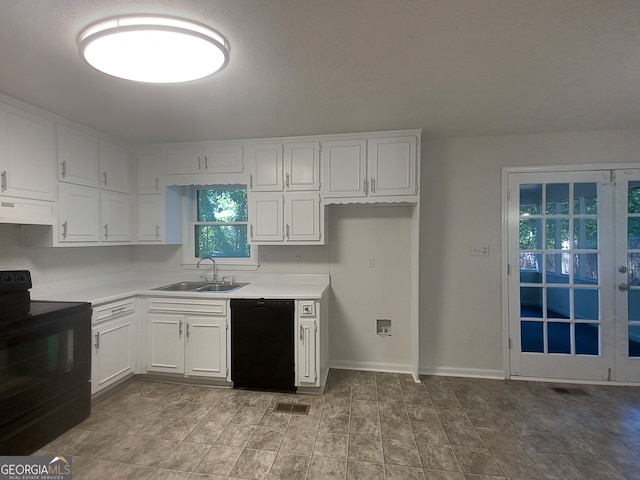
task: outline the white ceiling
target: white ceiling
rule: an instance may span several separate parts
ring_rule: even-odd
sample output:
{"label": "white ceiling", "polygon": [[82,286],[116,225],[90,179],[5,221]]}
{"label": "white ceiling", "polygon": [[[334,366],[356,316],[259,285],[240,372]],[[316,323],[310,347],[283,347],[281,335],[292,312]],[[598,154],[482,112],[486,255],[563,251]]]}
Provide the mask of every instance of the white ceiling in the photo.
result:
{"label": "white ceiling", "polygon": [[[0,92],[132,143],[225,139],[421,128],[426,137],[461,136],[640,128],[640,0],[103,0],[0,0]],[[111,78],[88,67],[77,55],[76,36],[90,22],[119,13],[163,13],[201,21],[220,31],[230,43],[231,55],[228,68],[209,78],[182,85],[147,85]]]}

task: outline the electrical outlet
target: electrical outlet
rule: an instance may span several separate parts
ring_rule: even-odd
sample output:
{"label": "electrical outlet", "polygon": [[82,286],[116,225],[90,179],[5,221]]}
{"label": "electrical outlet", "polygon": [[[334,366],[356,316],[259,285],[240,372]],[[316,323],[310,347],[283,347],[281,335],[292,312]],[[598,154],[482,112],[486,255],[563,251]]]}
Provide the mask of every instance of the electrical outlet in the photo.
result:
{"label": "electrical outlet", "polygon": [[471,244],[470,247],[470,255],[473,256],[489,256],[489,245],[487,244]]}
{"label": "electrical outlet", "polygon": [[301,267],[301,256],[296,256],[295,259],[296,263],[296,267]]}
{"label": "electrical outlet", "polygon": [[367,260],[367,267],[370,268],[375,268],[375,257],[373,256],[369,256]]}

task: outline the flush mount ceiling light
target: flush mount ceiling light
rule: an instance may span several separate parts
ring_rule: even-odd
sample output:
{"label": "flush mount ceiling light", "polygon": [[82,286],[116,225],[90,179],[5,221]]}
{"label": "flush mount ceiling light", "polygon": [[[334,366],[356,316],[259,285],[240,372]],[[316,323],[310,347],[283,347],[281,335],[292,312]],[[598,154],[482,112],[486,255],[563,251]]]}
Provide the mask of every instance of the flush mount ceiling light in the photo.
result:
{"label": "flush mount ceiling light", "polygon": [[83,30],[78,37],[78,43],[80,54],[87,63],[98,70],[113,76],[134,81],[152,83],[171,83],[186,82],[208,76],[222,69],[228,63],[229,49],[226,40],[218,33],[205,25],[178,18],[147,15],[145,16],[126,16],[107,19],[91,25]]}

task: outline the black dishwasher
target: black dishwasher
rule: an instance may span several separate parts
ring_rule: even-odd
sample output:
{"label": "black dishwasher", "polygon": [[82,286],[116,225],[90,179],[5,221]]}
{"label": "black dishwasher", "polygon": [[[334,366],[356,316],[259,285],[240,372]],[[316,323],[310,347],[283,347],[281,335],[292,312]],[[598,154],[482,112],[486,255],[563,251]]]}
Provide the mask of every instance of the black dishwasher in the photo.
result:
{"label": "black dishwasher", "polygon": [[294,334],[294,301],[278,299],[231,299],[231,377],[234,388],[242,388],[290,392],[295,391]]}

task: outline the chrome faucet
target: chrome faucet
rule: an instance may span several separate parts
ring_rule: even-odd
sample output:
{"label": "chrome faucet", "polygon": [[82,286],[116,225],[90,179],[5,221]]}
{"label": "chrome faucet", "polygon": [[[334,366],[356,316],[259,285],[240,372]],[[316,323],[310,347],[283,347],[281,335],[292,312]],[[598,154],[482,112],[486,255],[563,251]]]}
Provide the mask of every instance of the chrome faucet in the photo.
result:
{"label": "chrome faucet", "polygon": [[[210,257],[204,257],[199,259],[197,263],[196,268],[200,268],[200,263],[204,260],[210,260],[212,263],[212,276],[211,283],[217,282],[216,281],[216,264],[214,259]],[[205,277],[205,282],[209,282],[205,274],[204,279]]]}

